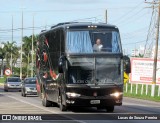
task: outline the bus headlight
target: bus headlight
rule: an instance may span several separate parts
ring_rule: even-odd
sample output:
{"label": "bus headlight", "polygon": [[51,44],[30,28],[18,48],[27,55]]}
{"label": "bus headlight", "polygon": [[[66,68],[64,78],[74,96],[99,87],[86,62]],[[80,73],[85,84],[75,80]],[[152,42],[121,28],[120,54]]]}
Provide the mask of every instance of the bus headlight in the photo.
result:
{"label": "bus headlight", "polygon": [[68,98],[75,97],[77,97],[82,96],[80,94],[68,92],[66,94]]}
{"label": "bus headlight", "polygon": [[122,95],[124,94],[121,92],[116,92],[109,95],[117,98],[121,96]]}

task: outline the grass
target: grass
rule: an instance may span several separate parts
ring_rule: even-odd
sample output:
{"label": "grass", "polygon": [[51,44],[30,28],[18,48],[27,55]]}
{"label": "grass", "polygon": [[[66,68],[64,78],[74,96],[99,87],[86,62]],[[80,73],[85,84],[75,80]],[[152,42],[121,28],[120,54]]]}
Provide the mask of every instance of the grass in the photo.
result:
{"label": "grass", "polygon": [[[131,92],[131,85],[129,82],[128,84],[127,93],[126,90],[126,84],[124,87],[124,96],[127,97],[137,98],[141,99],[154,101],[159,102],[160,102],[160,96],[158,96],[158,91],[159,87],[160,86],[156,85],[155,91],[155,95],[153,98],[151,95],[151,85],[148,85],[148,92],[146,95],[146,85],[143,85],[143,92],[142,89],[142,84],[138,84],[137,95],[136,92],[136,84],[132,84],[132,93]],[[142,90],[142,94],[141,92]]]}
{"label": "grass", "polygon": [[[4,75],[2,79],[0,76],[0,84],[3,84],[8,76]],[[14,76],[9,76],[12,77],[18,77],[18,75],[12,75]]]}
{"label": "grass", "polygon": [[4,83],[4,82],[6,78],[4,77],[2,78],[0,78],[0,83]]}

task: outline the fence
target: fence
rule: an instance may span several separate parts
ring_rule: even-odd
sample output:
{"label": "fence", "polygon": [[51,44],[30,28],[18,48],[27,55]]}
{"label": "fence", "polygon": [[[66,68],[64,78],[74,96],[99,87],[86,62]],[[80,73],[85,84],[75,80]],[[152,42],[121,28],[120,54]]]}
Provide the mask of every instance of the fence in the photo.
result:
{"label": "fence", "polygon": [[[136,84],[132,83],[126,83],[124,87],[125,87],[124,90],[125,88],[125,93],[135,94],[138,95],[138,94],[141,95],[149,95],[150,97],[151,93],[151,88],[152,84],[144,84],[134,83]],[[160,85],[156,85],[155,90],[155,96],[156,96],[160,97]]]}

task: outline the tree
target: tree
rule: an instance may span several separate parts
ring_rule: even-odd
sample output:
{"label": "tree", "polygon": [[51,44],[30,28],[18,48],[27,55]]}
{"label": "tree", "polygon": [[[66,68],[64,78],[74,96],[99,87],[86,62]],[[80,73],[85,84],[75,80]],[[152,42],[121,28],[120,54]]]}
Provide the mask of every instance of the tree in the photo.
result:
{"label": "tree", "polygon": [[11,60],[11,55],[12,55],[14,63],[15,64],[19,56],[19,51],[18,53],[19,49],[15,44],[17,43],[14,41],[10,43],[8,40],[6,43],[2,43],[4,44],[4,48],[3,48],[5,53],[6,65],[6,66],[10,68],[11,66],[10,62]]}
{"label": "tree", "polygon": [[[23,50],[25,55],[31,54],[30,53],[32,49],[32,35],[28,37],[27,36],[23,37]],[[35,34],[33,37],[33,43],[34,49],[36,46],[36,41],[37,37]]]}
{"label": "tree", "polygon": [[3,62],[5,55],[5,51],[2,46],[1,48],[0,46],[0,59],[2,60],[1,69],[1,77],[3,74]]}
{"label": "tree", "polygon": [[[29,57],[31,57],[32,43],[32,35],[28,37],[27,36],[23,37],[23,47],[22,45],[23,49],[23,61],[24,67],[27,67],[28,69],[28,67],[31,62],[31,58]],[[33,37],[33,46],[35,50],[37,37],[35,34]],[[35,56],[34,54],[34,58],[35,60]],[[29,65],[28,63],[29,60]]]}
{"label": "tree", "polygon": [[5,52],[3,48],[1,46],[0,49],[0,59],[4,59],[5,55]]}
{"label": "tree", "polygon": [[143,58],[144,56],[144,54],[140,54],[140,52],[138,57]]}

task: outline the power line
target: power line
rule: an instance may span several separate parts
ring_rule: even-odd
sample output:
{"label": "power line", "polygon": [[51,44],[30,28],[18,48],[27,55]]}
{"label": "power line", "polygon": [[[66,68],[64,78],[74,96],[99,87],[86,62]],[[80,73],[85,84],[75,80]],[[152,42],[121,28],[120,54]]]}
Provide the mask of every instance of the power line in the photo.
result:
{"label": "power line", "polygon": [[[73,21],[77,21],[88,20],[86,19],[90,20],[88,19],[94,19],[95,21],[100,20],[102,20],[97,18],[103,15],[97,15],[97,16],[85,18],[80,18],[75,20],[71,20],[71,22]],[[43,29],[47,27],[50,27],[56,24],[51,24],[53,25],[48,25],[36,27],[35,26],[34,29]],[[0,33],[6,32],[10,32],[13,30],[11,29],[0,29]],[[24,28],[23,29],[23,30],[33,30],[33,28],[34,27],[26,27]],[[13,31],[21,31],[22,30],[22,28],[14,28]]]}
{"label": "power line", "polygon": [[149,26],[147,37],[144,50],[144,55],[145,55],[147,43],[148,43],[149,36],[152,23],[154,11],[154,9],[153,7],[152,14]]}
{"label": "power line", "polygon": [[[136,15],[138,15],[142,10],[144,10],[144,8],[140,9],[137,13],[134,14],[135,14],[128,17],[128,19],[125,19],[125,21],[123,20],[123,22],[121,21],[117,23],[117,26],[119,24],[121,27],[122,25],[126,25],[127,24],[127,22],[129,23],[130,22],[138,19],[137,18],[140,18],[146,15],[143,13],[133,20],[131,20],[133,18],[136,17]],[[128,21],[128,20],[130,20]],[[127,21],[126,20],[127,20]]]}
{"label": "power line", "polygon": [[97,15],[97,16],[86,18],[79,18],[81,19],[72,20],[74,23],[74,21],[78,21],[87,20],[94,19],[95,21],[99,19],[96,17],[103,16],[101,15]]}
{"label": "power line", "polygon": [[[11,32],[13,30],[11,29],[0,29],[0,33],[7,32]],[[34,27],[35,30],[36,29],[44,29],[46,26],[41,26],[37,27]],[[14,28],[13,31],[21,31],[22,29],[22,28]],[[32,30],[33,28],[33,27],[25,27],[27,28],[23,28],[25,30]],[[51,27],[53,25],[46,25],[48,26],[46,27]]]}
{"label": "power line", "polygon": [[134,7],[133,8],[133,9],[124,14],[120,17],[117,19],[112,22],[114,23],[118,21],[116,20],[120,21],[119,20],[121,21],[123,19],[133,11],[136,9],[138,8],[136,7],[138,7],[144,2],[140,2],[139,4]]}
{"label": "power line", "polygon": [[138,34],[144,33],[142,34],[144,34],[146,27],[143,27],[143,28],[136,30],[132,32],[126,33],[121,34],[121,38],[122,36],[124,40],[124,36],[126,38],[130,37],[134,37]]}
{"label": "power line", "polygon": [[131,43],[123,44],[121,45],[127,45],[139,43],[145,42],[147,40],[144,40],[140,41]]}
{"label": "power line", "polygon": [[[97,10],[95,11],[100,10],[106,10],[106,8],[95,8],[97,9],[93,8],[89,8],[91,9],[85,8],[81,9],[55,9],[41,10],[26,10],[23,12],[28,13],[40,13],[45,12],[43,13],[48,12],[67,12],[80,11],[80,12],[83,11],[90,11]],[[17,10],[19,11],[15,10],[9,11],[5,10],[1,10],[0,13],[0,14],[3,13],[21,13],[21,10]],[[107,8],[108,9],[115,9],[113,10],[118,9],[129,9],[134,8],[134,9],[139,6],[135,6],[137,7],[121,7]]]}

